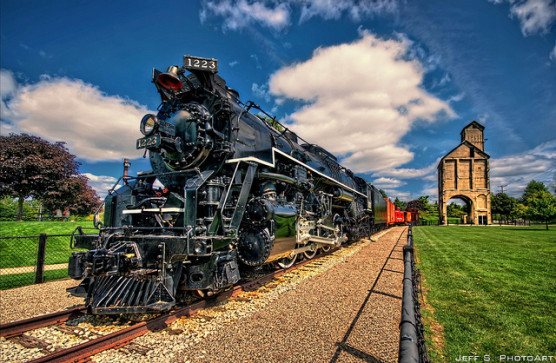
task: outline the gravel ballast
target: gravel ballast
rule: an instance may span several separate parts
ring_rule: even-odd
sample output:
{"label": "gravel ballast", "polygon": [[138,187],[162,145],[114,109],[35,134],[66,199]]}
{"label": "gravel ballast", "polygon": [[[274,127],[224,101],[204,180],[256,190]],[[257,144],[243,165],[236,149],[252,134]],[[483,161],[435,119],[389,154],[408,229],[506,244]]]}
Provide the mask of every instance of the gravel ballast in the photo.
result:
{"label": "gravel ballast", "polygon": [[15,321],[55,312],[78,305],[83,304],[83,299],[71,296],[66,292],[66,288],[73,287],[79,284],[79,281],[68,279],[53,281],[6,290],[0,290],[0,323],[4,324]]}
{"label": "gravel ballast", "polygon": [[[397,362],[403,274],[402,248],[406,243],[405,227],[396,227],[374,236],[373,241],[368,240],[356,243],[310,263],[277,279],[254,291],[242,293],[236,297],[200,311],[192,317],[179,319],[163,331],[149,333],[134,340],[132,344],[117,350],[109,350],[90,357],[97,362],[198,362],[261,361],[268,362],[328,362],[332,360],[342,362],[372,361]],[[82,299],[67,300],[66,287],[76,285],[75,281],[65,280],[63,289],[57,288],[58,307],[49,309],[40,305],[32,314],[20,312],[10,315],[2,305],[2,323],[49,312],[82,303]],[[13,290],[2,291],[2,304],[12,298],[25,299],[24,295],[4,294]]]}

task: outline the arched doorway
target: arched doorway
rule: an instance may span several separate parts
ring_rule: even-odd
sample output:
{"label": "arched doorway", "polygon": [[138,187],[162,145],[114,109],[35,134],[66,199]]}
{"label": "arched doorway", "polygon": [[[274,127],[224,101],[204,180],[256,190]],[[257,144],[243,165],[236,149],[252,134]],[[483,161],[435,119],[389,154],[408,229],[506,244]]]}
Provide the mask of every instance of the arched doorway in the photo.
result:
{"label": "arched doorway", "polygon": [[468,197],[464,195],[455,195],[449,199],[446,203],[446,210],[443,215],[447,218],[451,218],[453,223],[453,218],[459,218],[458,224],[473,224],[473,201]]}

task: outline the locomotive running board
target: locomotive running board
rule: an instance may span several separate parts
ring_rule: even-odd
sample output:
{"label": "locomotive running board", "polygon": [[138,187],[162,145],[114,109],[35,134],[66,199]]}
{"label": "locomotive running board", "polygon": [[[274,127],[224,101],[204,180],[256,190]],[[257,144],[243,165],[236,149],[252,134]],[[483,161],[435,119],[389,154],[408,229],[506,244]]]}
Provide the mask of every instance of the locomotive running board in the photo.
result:
{"label": "locomotive running board", "polygon": [[226,161],[226,163],[236,163],[241,161],[248,162],[255,162],[267,166],[274,168],[276,167],[276,153],[277,153],[289,159],[297,164],[301,165],[309,170],[313,173],[318,175],[340,186],[346,190],[350,191],[366,198],[368,196],[336,180],[331,177],[320,172],[306,164],[277,149],[274,147],[272,147],[272,162],[265,161],[258,158],[252,156],[243,158],[231,159]]}

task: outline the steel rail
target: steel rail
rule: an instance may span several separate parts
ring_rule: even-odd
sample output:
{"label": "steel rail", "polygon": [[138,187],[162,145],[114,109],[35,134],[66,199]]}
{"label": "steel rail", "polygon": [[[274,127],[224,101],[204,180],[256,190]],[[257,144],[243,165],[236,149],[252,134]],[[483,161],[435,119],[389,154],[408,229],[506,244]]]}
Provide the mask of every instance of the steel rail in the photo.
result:
{"label": "steel rail", "polygon": [[7,338],[19,335],[27,331],[64,322],[70,319],[76,318],[86,314],[86,307],[80,306],[71,309],[44,315],[0,325],[0,337],[4,337]]}
{"label": "steel rail", "polygon": [[[129,343],[134,339],[151,331],[157,331],[163,329],[181,317],[194,315],[199,310],[210,306],[214,300],[221,301],[236,296],[244,291],[251,291],[276,278],[316,260],[316,258],[300,261],[287,269],[276,270],[270,273],[250,281],[237,285],[232,288],[217,295],[211,300],[202,300],[187,306],[144,322],[141,322],[121,330],[89,341],[30,361],[31,363],[48,362],[70,362],[81,361],[88,358],[93,355],[112,348],[118,348]],[[318,257],[323,257],[337,250],[337,248],[318,255]]]}

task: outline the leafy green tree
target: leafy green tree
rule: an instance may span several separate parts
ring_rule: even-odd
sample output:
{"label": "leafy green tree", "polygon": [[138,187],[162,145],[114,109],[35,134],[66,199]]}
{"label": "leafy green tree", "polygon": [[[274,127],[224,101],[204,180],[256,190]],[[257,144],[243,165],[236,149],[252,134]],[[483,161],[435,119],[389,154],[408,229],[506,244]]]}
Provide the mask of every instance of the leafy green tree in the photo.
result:
{"label": "leafy green tree", "polygon": [[426,196],[422,196],[418,197],[418,200],[422,203],[425,208],[426,208],[426,207],[429,203],[429,197],[427,194]]}
{"label": "leafy green tree", "polygon": [[267,123],[275,129],[279,131],[283,131],[284,129],[282,125],[274,118],[271,118],[264,115],[258,114],[256,116]]}
{"label": "leafy green tree", "polygon": [[510,216],[518,204],[518,200],[504,193],[499,193],[491,196],[491,209],[492,213],[501,214],[499,215],[504,216],[505,221],[507,222]]}
{"label": "leafy green tree", "polygon": [[394,203],[397,208],[402,211],[406,209],[407,203],[402,201],[400,201],[398,197],[396,197]]}
{"label": "leafy green tree", "polygon": [[536,220],[544,221],[546,224],[546,229],[549,230],[548,224],[550,220],[556,217],[556,197],[546,190],[541,190],[534,194],[535,195],[530,195],[527,201],[528,210],[528,214],[531,219]]}
{"label": "leafy green tree", "polygon": [[539,192],[544,191],[548,192],[548,188],[542,182],[538,182],[534,180],[532,180],[527,186],[525,189],[524,193],[521,198],[521,201],[526,205],[528,205],[528,200],[532,198]]}
{"label": "leafy green tree", "polygon": [[[6,195],[0,198],[0,220],[5,221],[13,221],[17,220],[18,216],[18,201],[10,196]],[[39,212],[40,201],[34,200],[25,200],[23,206],[22,215],[22,219],[27,221],[36,220]]]}
{"label": "leafy green tree", "polygon": [[447,211],[448,217],[460,218],[463,215],[467,214],[464,210],[463,212],[463,207],[455,203],[452,203],[447,206]]}
{"label": "leafy green tree", "polygon": [[515,207],[512,211],[510,215],[510,218],[516,220],[514,219],[525,218],[528,214],[528,207],[523,204],[518,202]]}
{"label": "leafy green tree", "polygon": [[50,143],[38,137],[26,134],[17,135],[12,133],[8,136],[0,136],[0,196],[8,195],[18,199],[18,210],[17,219],[21,220],[23,216],[23,210],[24,200],[29,197],[40,199],[47,193],[57,187],[61,181],[66,180],[77,173],[79,165],[72,154],[68,151],[63,142]]}

